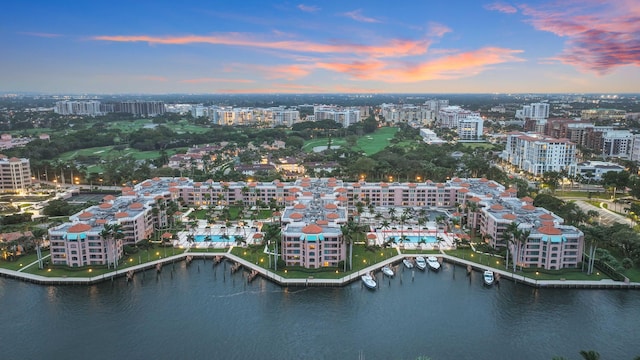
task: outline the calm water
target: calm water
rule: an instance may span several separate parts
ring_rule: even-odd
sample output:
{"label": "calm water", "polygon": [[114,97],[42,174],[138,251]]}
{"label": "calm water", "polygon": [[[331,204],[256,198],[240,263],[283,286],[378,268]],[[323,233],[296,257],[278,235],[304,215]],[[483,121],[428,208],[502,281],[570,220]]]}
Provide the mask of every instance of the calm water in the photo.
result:
{"label": "calm water", "polygon": [[226,238],[221,235],[195,235],[194,237],[194,241],[197,242],[211,241],[214,242],[235,242],[235,236],[227,236]]}
{"label": "calm water", "polygon": [[555,354],[576,360],[580,349],[596,349],[604,359],[625,360],[640,355],[640,344],[637,332],[640,321],[640,291],[565,290],[536,290],[504,280],[499,287],[485,288],[479,272],[467,277],[464,270],[445,263],[441,273],[415,271],[414,282],[408,269],[389,281],[377,275],[381,286],[377,291],[366,290],[359,282],[343,288],[283,289],[260,278],[247,285],[241,273],[225,276],[222,265],[213,270],[210,262],[196,260],[188,269],[184,263],[166,265],[158,278],[151,272],[137,274],[132,284],[127,285],[124,279],[88,287],[61,287],[41,286],[0,278],[0,306],[3,316],[0,332],[0,358],[6,359],[357,359],[361,353],[366,359],[413,359],[423,354],[434,359],[551,359]]}

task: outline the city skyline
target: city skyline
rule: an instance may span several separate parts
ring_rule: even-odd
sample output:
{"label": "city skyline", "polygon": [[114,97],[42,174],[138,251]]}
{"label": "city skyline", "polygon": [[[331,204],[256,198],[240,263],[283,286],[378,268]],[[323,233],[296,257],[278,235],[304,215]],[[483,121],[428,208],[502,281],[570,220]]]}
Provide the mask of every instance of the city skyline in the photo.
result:
{"label": "city skyline", "polygon": [[0,60],[0,91],[59,93],[402,93],[512,93],[526,92],[623,93],[637,92],[640,78],[640,21],[640,4],[630,0],[611,2],[592,0],[582,1],[470,2],[453,1],[387,3],[374,1],[263,2],[252,1],[205,4],[196,1],[170,2],[111,2],[107,5],[88,2],[68,2],[57,4],[41,1],[11,2],[0,15],[0,42],[7,51]]}

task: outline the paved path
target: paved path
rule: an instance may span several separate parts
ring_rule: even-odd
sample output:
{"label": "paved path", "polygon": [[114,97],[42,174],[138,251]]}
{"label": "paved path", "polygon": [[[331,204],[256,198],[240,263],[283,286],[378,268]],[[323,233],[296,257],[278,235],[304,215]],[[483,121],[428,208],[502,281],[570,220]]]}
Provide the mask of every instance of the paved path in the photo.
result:
{"label": "paved path", "polygon": [[[22,272],[24,270],[38,263],[38,260],[35,261],[19,269],[18,272]],[[42,256],[42,260],[49,258],[51,255],[49,254],[43,257]]]}

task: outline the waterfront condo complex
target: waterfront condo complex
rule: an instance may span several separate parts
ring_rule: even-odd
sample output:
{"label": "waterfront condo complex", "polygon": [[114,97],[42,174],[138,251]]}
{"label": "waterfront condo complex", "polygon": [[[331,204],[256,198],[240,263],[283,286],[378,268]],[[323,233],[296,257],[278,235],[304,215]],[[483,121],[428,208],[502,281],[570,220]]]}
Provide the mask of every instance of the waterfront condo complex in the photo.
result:
{"label": "waterfront condo complex", "polygon": [[[584,234],[575,227],[563,225],[563,219],[545,209],[533,206],[532,198],[516,198],[517,190],[483,178],[465,179],[455,178],[443,183],[436,183],[431,181],[398,183],[374,182],[346,182],[333,178],[304,178],[290,182],[217,182],[212,180],[196,182],[186,178],[153,178],[131,187],[124,187],[120,196],[106,196],[101,204],[90,207],[70,217],[71,222],[49,229],[53,264],[76,267],[103,264],[116,264],[123,253],[122,246],[151,238],[160,229],[165,229],[182,215],[177,209],[177,203],[195,207],[204,206],[222,207],[234,204],[261,206],[274,205],[283,210],[273,213],[281,227],[282,244],[279,255],[287,265],[302,266],[307,268],[334,267],[346,257],[346,245],[341,227],[360,215],[356,209],[366,207],[372,212],[388,214],[384,220],[397,221],[395,217],[388,215],[396,210],[410,209],[414,215],[421,210],[440,210],[497,249],[506,246],[515,253],[518,266],[551,269],[576,268],[581,260]],[[379,220],[369,219],[367,225],[372,233],[380,231]],[[402,221],[420,227],[419,221],[410,214]],[[513,223],[524,237],[515,238],[509,230]],[[112,229],[116,224],[117,234]]]}

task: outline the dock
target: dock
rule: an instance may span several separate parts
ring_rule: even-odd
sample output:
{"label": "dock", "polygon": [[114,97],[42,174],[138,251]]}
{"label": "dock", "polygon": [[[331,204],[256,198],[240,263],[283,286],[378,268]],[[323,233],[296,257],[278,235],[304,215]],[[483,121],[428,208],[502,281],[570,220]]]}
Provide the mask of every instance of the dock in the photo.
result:
{"label": "dock", "polygon": [[[225,259],[233,262],[232,273],[243,267],[251,271],[251,275],[254,279],[258,275],[283,287],[342,287],[359,280],[362,275],[372,272],[378,271],[383,267],[399,263],[405,258],[412,258],[421,254],[399,254],[338,279],[321,279],[311,276],[307,278],[286,278],[267,269],[263,268],[230,253],[198,253],[203,259],[211,258],[215,265]],[[445,262],[466,268],[468,272],[489,270],[493,271],[497,279],[506,279],[537,288],[607,289],[640,289],[640,283],[634,282],[616,281],[608,279],[590,281],[580,280],[541,280],[529,278],[519,274],[504,270],[494,268],[444,254],[437,254]],[[163,264],[186,260],[190,253],[183,253],[154,261],[125,268],[93,277],[49,277],[0,268],[0,276],[11,278],[42,285],[90,285],[125,276],[129,279],[129,274],[154,268],[160,274]]]}

